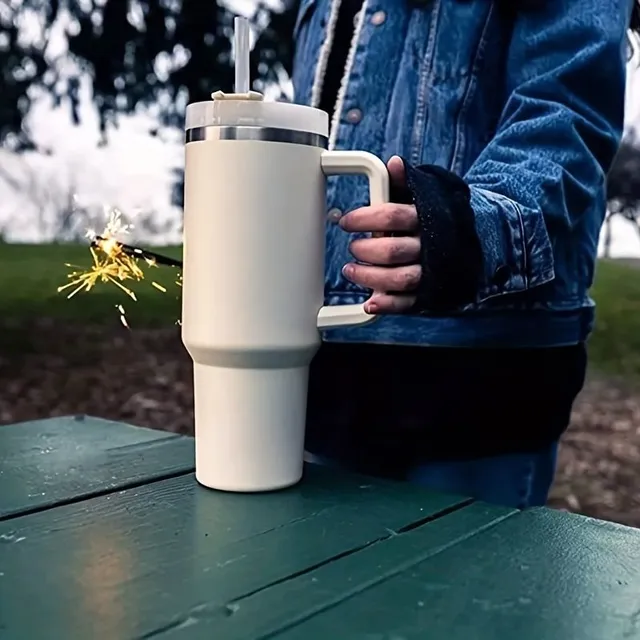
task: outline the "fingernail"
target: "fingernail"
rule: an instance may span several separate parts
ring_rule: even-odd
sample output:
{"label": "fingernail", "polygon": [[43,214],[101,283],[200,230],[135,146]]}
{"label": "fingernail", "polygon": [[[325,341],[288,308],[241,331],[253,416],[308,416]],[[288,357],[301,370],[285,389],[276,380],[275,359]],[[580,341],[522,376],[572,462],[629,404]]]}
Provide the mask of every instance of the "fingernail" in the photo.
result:
{"label": "fingernail", "polygon": [[346,277],[350,277],[353,275],[354,271],[354,266],[351,264],[347,264],[343,267],[342,271],[343,273]]}
{"label": "fingernail", "polygon": [[377,304],[373,303],[369,303],[365,305],[365,309],[366,313],[373,314],[377,312],[379,308]]}

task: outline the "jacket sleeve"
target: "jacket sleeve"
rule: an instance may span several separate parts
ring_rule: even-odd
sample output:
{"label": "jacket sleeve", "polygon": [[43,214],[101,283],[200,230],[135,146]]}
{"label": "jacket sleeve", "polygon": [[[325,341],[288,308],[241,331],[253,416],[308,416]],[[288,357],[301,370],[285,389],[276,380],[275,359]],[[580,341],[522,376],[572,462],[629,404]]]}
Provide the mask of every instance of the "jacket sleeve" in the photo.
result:
{"label": "jacket sleeve", "polygon": [[[553,230],[577,226],[584,215],[604,216],[604,178],[617,150],[623,130],[627,51],[627,29],[633,0],[551,0],[534,9],[521,11],[516,18],[507,61],[507,99],[496,133],[461,181],[457,176],[442,177],[443,170],[435,167],[407,168],[407,182],[414,199],[422,225],[423,253],[423,280],[419,293],[418,309],[439,310],[531,289],[554,279]],[[432,230],[434,210],[426,201],[441,201],[439,226],[446,230],[448,251],[437,251],[438,239]],[[464,219],[472,218],[477,238],[461,231]],[[470,258],[465,270],[458,265],[465,255]],[[452,287],[460,293],[451,295]]]}

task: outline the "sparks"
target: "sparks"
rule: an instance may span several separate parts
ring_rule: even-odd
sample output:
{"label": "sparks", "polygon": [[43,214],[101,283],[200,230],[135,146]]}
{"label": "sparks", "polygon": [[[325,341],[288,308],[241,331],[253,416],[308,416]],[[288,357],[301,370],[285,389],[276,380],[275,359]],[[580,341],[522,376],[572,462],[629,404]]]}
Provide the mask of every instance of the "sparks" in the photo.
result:
{"label": "sparks", "polygon": [[118,234],[129,232],[132,226],[123,223],[121,211],[114,209],[109,214],[108,222],[102,234],[98,236],[92,231],[87,232],[87,237],[92,238],[92,244],[89,248],[92,257],[93,263],[88,269],[72,271],[67,277],[71,281],[57,288],[58,292],[71,289],[66,298],[70,298],[83,291],[88,292],[99,282],[110,282],[114,284],[133,300],[137,300],[135,293],[123,283],[129,280],[138,281],[144,279],[144,273],[135,260],[124,251],[116,238]]}
{"label": "sparks", "polygon": [[125,328],[130,329],[126,316],[126,313],[122,305],[116,305],[116,309],[117,309],[120,315],[119,316],[121,322]]}
{"label": "sparks", "polygon": [[[139,264],[142,260],[150,268],[161,266],[183,267],[181,262],[120,241],[117,237],[130,232],[134,225],[124,223],[121,211],[113,208],[108,214],[107,224],[100,235],[91,230],[86,235],[91,241],[89,248],[92,258],[92,264],[88,269],[69,264],[64,265],[74,270],[68,274],[69,283],[58,287],[57,292],[69,291],[66,298],[70,299],[80,292],[88,292],[99,282],[109,282],[115,285],[133,300],[138,301],[135,292],[124,283],[128,281],[142,281],[145,275]],[[123,305],[116,305],[121,322],[125,328],[130,328]],[[163,285],[155,281],[150,281],[151,286],[164,294],[168,291]],[[181,286],[182,277],[179,273],[176,285]]]}

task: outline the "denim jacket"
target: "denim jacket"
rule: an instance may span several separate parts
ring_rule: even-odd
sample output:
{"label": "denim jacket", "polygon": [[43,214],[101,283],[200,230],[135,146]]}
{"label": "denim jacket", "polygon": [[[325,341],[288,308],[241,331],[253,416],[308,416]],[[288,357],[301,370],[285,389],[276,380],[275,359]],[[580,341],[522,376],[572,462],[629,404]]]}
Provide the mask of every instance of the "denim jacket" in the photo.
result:
{"label": "denim jacket", "polygon": [[[530,9],[523,0],[366,0],[359,15],[330,133],[331,148],[366,150],[384,159],[398,154],[414,165],[436,165],[461,177],[467,186],[482,258],[475,298],[446,312],[414,316],[386,316],[365,327],[327,331],[324,340],[469,347],[477,346],[534,347],[569,345],[585,340],[593,325],[594,309],[588,292],[593,280],[599,233],[606,212],[605,178],[622,136],[627,53],[626,32],[633,0],[545,0]],[[317,107],[340,0],[302,0],[295,25],[294,100]],[[340,271],[349,259],[349,236],[336,225],[335,209],[345,212],[367,203],[367,186],[363,177],[330,177],[327,188],[326,263],[325,294],[327,304],[344,304],[365,301],[367,292],[347,281]]]}

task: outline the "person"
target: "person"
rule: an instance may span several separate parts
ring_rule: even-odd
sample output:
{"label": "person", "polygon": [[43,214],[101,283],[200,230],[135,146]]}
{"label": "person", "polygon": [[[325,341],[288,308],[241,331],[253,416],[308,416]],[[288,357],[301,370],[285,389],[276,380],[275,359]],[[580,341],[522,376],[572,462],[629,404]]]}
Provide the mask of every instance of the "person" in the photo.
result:
{"label": "person", "polygon": [[366,150],[388,161],[393,203],[369,207],[365,178],[346,176],[328,178],[325,295],[327,305],[365,302],[366,310],[381,317],[363,327],[327,331],[310,371],[306,447],[309,460],[362,473],[419,483],[427,487],[518,508],[545,504],[554,477],[559,439],[569,424],[573,402],[585,382],[586,342],[594,321],[594,304],[587,294],[593,279],[599,233],[605,213],[605,176],[622,138],[627,57],[627,29],[638,8],[629,0],[301,0],[294,29],[293,101],[325,109],[330,115],[329,148]]}

